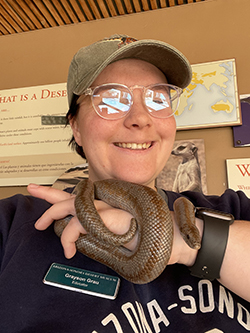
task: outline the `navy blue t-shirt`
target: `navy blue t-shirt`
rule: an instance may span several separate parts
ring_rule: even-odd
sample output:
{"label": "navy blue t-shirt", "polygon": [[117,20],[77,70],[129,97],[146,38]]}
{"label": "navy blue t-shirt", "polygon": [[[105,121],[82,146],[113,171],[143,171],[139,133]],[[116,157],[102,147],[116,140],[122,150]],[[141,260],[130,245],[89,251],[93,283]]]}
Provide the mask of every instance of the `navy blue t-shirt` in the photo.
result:
{"label": "navy blue t-shirt", "polygon": [[[167,332],[182,333],[197,332],[201,333],[242,332],[250,331],[250,304],[234,294],[216,281],[212,282],[191,276],[187,267],[179,264],[168,266],[165,270],[156,280],[144,285],[135,285],[122,278],[119,291],[116,299],[112,300],[84,294],[43,284],[43,279],[50,266],[54,262],[101,273],[117,276],[115,272],[103,265],[90,259],[79,252],[70,260],[66,259],[59,239],[55,234],[52,225],[46,231],[37,231],[34,227],[34,223],[49,206],[45,201],[27,196],[17,195],[0,201],[0,260],[1,264],[0,281],[0,332],[9,333],[19,332],[46,333],[52,332],[79,333],[150,333]],[[231,213],[238,219],[250,220],[250,201],[243,193],[228,190],[221,196],[205,196],[199,193],[187,192],[180,194],[187,197],[197,206],[203,206]],[[166,192],[170,209],[172,209],[174,200],[181,195],[171,192]]]}

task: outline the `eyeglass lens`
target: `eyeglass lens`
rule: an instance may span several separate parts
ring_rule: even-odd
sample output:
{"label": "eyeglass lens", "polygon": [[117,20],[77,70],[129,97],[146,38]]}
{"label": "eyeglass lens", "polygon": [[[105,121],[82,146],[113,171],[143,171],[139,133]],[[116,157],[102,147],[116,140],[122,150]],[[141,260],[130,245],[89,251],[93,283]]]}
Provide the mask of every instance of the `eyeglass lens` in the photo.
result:
{"label": "eyeglass lens", "polygon": [[[117,119],[125,116],[131,108],[133,99],[131,91],[126,86],[120,85],[113,85],[105,85],[98,87],[94,89],[92,98],[93,104],[97,112],[101,117],[109,119]],[[170,116],[175,112],[176,108],[176,101],[178,104],[178,92],[174,89],[166,85],[154,85],[143,89],[144,91],[143,96],[144,102],[150,114],[155,117],[162,118],[166,118]],[[133,90],[137,88],[136,86]]]}

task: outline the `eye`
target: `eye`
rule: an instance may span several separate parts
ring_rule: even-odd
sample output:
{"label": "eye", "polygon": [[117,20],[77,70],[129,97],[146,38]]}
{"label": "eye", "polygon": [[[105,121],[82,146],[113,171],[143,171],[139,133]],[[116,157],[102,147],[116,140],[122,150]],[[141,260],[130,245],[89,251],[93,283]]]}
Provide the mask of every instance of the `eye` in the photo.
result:
{"label": "eye", "polygon": [[182,151],[187,147],[183,146],[179,146],[178,149],[178,151]]}
{"label": "eye", "polygon": [[155,98],[154,97],[153,102],[159,104],[164,104],[164,101],[163,100],[158,98]]}

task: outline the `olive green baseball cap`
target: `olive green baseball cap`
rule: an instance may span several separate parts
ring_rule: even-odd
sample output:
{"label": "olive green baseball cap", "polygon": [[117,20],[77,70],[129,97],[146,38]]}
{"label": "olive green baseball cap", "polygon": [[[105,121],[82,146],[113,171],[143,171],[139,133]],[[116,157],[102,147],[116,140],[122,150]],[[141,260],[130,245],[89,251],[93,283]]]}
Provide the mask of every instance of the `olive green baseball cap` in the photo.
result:
{"label": "olive green baseball cap", "polygon": [[70,64],[67,83],[68,98],[69,106],[71,103],[74,95],[81,95],[93,82],[105,67],[116,61],[129,58],[133,58],[143,60],[152,64],[161,70],[165,75],[169,83],[184,89],[190,83],[192,76],[192,69],[186,57],[178,50],[174,47],[162,41],[146,39],[140,40],[124,35],[120,35],[116,34],[85,47],[81,48],[74,56]]}

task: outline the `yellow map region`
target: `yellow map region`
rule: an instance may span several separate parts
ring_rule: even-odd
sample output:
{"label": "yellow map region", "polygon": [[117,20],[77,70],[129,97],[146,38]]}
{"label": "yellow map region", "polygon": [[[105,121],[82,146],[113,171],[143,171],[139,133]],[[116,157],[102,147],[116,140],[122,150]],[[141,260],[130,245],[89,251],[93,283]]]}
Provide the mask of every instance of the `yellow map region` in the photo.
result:
{"label": "yellow map region", "polygon": [[232,112],[234,107],[228,100],[225,102],[222,100],[211,106],[211,107],[213,110],[215,112],[223,111],[227,113],[231,113]]}
{"label": "yellow map region", "polygon": [[[177,116],[181,115],[184,111],[188,104],[188,99],[194,94],[196,89],[198,85],[203,85],[209,92],[212,84],[216,84],[223,95],[226,95],[223,90],[227,88],[226,83],[229,79],[225,74],[226,70],[224,67],[220,66],[220,64],[215,62],[215,63],[204,64],[200,65],[193,65],[192,67],[193,71],[192,76],[192,80],[188,87],[184,90],[182,95],[180,99],[180,103],[178,109],[175,114]],[[214,101],[216,102],[212,107],[213,112],[223,111],[230,113],[233,109],[233,105],[227,100],[226,102],[222,100],[220,101]],[[193,104],[189,106],[189,110],[192,110]]]}

